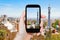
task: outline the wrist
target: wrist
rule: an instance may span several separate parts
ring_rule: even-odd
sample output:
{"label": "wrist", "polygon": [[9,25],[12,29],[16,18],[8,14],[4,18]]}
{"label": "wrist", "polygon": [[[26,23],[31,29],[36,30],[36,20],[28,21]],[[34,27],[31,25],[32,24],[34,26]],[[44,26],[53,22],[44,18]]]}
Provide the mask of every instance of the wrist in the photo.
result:
{"label": "wrist", "polygon": [[32,35],[26,34],[25,38],[23,39],[26,40],[30,40],[32,37]]}

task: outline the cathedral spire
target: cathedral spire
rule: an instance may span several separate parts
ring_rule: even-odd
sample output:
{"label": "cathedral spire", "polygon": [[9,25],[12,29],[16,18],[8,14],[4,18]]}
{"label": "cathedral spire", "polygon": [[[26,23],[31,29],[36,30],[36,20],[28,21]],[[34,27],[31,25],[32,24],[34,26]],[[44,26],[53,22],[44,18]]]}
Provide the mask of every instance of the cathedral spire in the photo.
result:
{"label": "cathedral spire", "polygon": [[38,17],[38,10],[37,12],[37,24],[39,20]]}
{"label": "cathedral spire", "polygon": [[50,12],[51,8],[49,4],[48,11],[48,28],[50,28]]}

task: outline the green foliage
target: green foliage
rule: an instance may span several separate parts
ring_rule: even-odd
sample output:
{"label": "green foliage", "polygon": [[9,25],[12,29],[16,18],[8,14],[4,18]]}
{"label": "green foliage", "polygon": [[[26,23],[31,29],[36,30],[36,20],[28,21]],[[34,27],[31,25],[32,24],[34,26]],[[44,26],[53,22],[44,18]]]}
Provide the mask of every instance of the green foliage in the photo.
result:
{"label": "green foliage", "polygon": [[53,40],[60,40],[60,34],[53,34],[51,38]]}
{"label": "green foliage", "polygon": [[32,20],[28,20],[27,24],[30,25],[31,25],[32,22],[36,23],[36,20],[30,21]]}
{"label": "green foliage", "polygon": [[30,21],[27,21],[27,24],[30,25],[31,24]]}
{"label": "green foliage", "polygon": [[6,34],[7,34],[6,30],[2,29],[0,29],[0,40],[4,39]]}
{"label": "green foliage", "polygon": [[52,32],[51,33],[51,28],[49,28],[49,31],[46,31],[46,36],[45,40],[51,40],[51,36]]}
{"label": "green foliage", "polygon": [[56,28],[56,25],[58,25],[59,20],[56,20],[53,24],[52,22],[52,27]]}
{"label": "green foliage", "polygon": [[51,39],[49,39],[47,36],[47,40],[56,40],[60,40],[60,34],[52,34],[51,37]]}
{"label": "green foliage", "polygon": [[45,28],[47,24],[47,22],[44,22],[43,27]]}

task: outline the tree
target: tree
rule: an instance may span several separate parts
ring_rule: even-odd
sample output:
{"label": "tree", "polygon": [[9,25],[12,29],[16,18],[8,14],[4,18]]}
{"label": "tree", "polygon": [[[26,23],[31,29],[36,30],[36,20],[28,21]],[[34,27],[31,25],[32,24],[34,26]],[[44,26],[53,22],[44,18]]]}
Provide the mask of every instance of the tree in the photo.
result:
{"label": "tree", "polygon": [[53,24],[52,22],[52,27],[56,28],[56,25],[58,25],[59,20],[56,20]]}

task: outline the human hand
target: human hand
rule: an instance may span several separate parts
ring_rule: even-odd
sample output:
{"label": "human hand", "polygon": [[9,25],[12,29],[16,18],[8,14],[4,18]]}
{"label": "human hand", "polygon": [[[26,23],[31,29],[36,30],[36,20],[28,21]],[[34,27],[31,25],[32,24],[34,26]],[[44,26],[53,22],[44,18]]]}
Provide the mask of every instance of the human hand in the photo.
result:
{"label": "human hand", "polygon": [[[27,33],[25,29],[25,23],[24,25],[25,17],[25,12],[23,12],[20,18],[20,22],[19,25],[20,23],[19,27],[19,31],[16,36],[14,40],[30,40],[30,39],[33,35],[32,34],[34,33]],[[43,26],[42,28],[43,24],[43,22],[41,22],[40,27],[41,25],[41,30],[39,31],[42,31]],[[38,36],[40,33],[37,33]]]}

